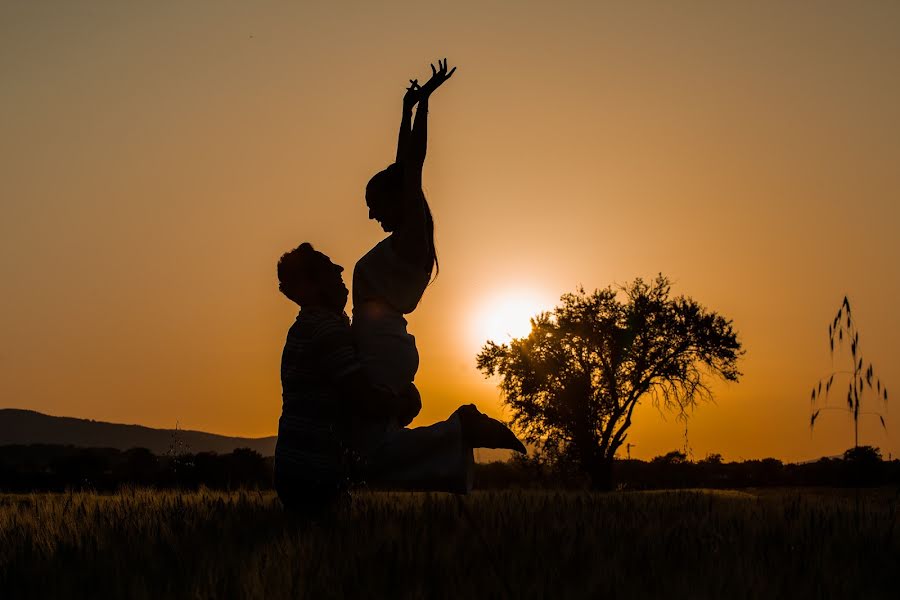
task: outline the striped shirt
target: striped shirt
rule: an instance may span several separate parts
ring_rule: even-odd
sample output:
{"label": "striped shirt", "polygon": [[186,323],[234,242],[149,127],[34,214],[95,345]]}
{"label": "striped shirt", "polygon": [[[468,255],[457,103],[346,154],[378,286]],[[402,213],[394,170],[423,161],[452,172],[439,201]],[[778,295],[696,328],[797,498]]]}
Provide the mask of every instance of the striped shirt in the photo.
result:
{"label": "striped shirt", "polygon": [[360,368],[353,345],[349,320],[345,314],[338,314],[324,309],[307,307],[301,310],[288,333],[282,356],[281,371],[283,405],[275,451],[276,485],[279,479],[308,482],[310,487],[338,485],[345,478],[342,452],[341,437],[349,419],[348,410],[337,390],[337,382]]}

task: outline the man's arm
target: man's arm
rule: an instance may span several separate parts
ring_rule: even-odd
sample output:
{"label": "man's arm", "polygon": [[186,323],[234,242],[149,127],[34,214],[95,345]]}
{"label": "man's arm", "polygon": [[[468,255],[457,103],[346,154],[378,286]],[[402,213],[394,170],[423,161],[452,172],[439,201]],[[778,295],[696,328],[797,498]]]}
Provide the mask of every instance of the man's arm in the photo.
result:
{"label": "man's arm", "polygon": [[345,400],[347,410],[351,413],[358,416],[368,418],[397,417],[405,412],[407,408],[403,399],[386,388],[374,386],[361,368],[336,380],[338,392]]}
{"label": "man's arm", "polygon": [[311,351],[313,356],[317,357],[317,364],[326,378],[333,383],[342,401],[341,411],[363,417],[373,418],[395,416],[403,412],[405,401],[388,390],[374,386],[366,375],[357,358],[349,325],[342,322],[337,318],[321,322],[313,331]]}

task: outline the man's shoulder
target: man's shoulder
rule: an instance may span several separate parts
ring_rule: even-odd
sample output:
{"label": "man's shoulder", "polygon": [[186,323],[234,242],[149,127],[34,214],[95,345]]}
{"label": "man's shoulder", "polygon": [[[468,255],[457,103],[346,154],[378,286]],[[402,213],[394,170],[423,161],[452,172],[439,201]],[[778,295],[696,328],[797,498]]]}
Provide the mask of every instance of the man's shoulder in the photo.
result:
{"label": "man's shoulder", "polygon": [[303,334],[314,336],[343,331],[350,332],[350,322],[346,314],[339,314],[332,311],[321,309],[312,309],[308,308],[300,311],[290,331],[296,334]]}
{"label": "man's shoulder", "polygon": [[292,364],[296,362],[314,362],[320,370],[317,375],[340,375],[358,368],[349,320],[345,314],[331,311],[303,309],[288,333],[283,358],[283,364]]}

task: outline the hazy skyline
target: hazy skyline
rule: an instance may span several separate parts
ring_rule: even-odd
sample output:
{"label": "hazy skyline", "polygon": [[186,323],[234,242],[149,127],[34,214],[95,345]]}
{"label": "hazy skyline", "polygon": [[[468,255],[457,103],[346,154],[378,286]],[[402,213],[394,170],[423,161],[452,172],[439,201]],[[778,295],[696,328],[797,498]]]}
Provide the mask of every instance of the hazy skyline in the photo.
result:
{"label": "hazy skyline", "polygon": [[[158,427],[182,427],[243,436],[274,435],[280,410],[279,358],[296,307],[278,293],[274,266],[281,253],[307,240],[347,269],[384,234],[367,216],[363,193],[368,178],[393,160],[403,89],[410,77],[427,78],[428,63],[445,56],[460,69],[432,101],[424,186],[434,213],[441,273],[409,320],[422,358],[417,380],[425,406],[415,425],[442,419],[460,403],[474,401],[489,414],[502,415],[496,383],[482,378],[474,361],[497,313],[550,309],[563,293],[667,274],[681,293],[732,319],[746,349],[740,384],[716,387],[717,404],[700,406],[690,423],[689,444],[697,458],[716,451],[731,459],[772,456],[793,461],[843,452],[853,441],[849,415],[824,414],[810,436],[809,389],[832,368],[826,327],[847,293],[861,332],[862,351],[892,391],[900,384],[900,317],[894,306],[900,290],[900,207],[900,5],[894,3],[738,4],[463,2],[452,5],[344,3],[310,5],[288,2],[159,4],[25,2],[0,4],[2,219],[0,223],[0,406]],[[683,427],[645,405],[631,430],[632,456],[648,458],[683,446]],[[887,434],[874,418],[862,421],[861,442],[900,452],[900,424],[889,410]],[[509,297],[526,298],[515,310],[502,308]]]}

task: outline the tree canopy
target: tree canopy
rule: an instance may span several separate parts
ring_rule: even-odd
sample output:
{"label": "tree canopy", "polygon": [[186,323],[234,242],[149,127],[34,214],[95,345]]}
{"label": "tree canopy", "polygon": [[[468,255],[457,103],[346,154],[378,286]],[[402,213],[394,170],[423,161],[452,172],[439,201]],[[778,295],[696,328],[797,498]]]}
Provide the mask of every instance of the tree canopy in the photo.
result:
{"label": "tree canopy", "polygon": [[671,283],[661,274],[649,284],[640,278],[618,289],[612,287],[588,293],[583,289],[562,296],[560,306],[533,318],[530,335],[499,345],[489,340],[477,357],[478,367],[486,376],[501,375],[500,387],[505,404],[512,410],[513,423],[530,443],[538,445],[553,460],[569,460],[587,471],[595,488],[610,488],[613,456],[626,439],[635,407],[645,397],[682,418],[700,401],[713,398],[708,379],[714,374],[728,381],[738,381],[737,361],[744,352],[730,321],[684,296],[670,298]]}

